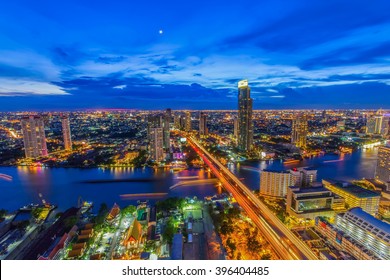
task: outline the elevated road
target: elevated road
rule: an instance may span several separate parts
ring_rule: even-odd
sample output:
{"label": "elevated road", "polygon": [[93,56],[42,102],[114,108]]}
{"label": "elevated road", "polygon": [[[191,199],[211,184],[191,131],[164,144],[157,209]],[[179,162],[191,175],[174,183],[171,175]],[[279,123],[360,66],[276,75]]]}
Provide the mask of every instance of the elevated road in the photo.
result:
{"label": "elevated road", "polygon": [[186,139],[192,147],[210,168],[217,177],[222,183],[226,190],[231,193],[241,207],[245,210],[248,215],[260,230],[264,236],[270,243],[273,248],[282,259],[303,260],[317,260],[318,258],[308,246],[296,236],[269,210],[266,205],[257,198],[248,187],[243,184],[234,174],[223,165],[202,146],[194,137],[191,136]]}

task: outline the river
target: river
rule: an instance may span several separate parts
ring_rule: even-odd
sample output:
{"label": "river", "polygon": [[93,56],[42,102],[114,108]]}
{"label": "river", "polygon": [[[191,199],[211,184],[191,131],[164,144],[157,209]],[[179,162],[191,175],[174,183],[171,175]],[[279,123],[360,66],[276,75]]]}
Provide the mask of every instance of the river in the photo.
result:
{"label": "river", "polygon": [[[122,206],[130,204],[136,204],[138,200],[148,199],[152,202],[163,197],[191,197],[196,196],[200,198],[216,194],[219,190],[208,180],[214,177],[205,170],[199,169],[184,170],[178,173],[173,173],[168,170],[148,168],[114,168],[110,169],[94,168],[55,168],[33,167],[0,167],[0,173],[12,176],[11,182],[0,178],[0,207],[12,211],[24,205],[32,203],[40,203],[42,199],[57,205],[61,211],[72,206],[76,206],[80,197],[84,200],[93,201],[97,207],[102,203],[107,203],[109,207],[115,202]],[[375,170],[377,155],[377,148],[368,150],[360,150],[351,154],[341,156],[335,155],[328,155],[307,159],[297,164],[285,165],[279,160],[275,161],[245,162],[229,165],[230,169],[252,189],[259,189],[260,170],[267,169],[278,169],[308,166],[318,169],[318,180],[328,178],[348,180],[366,178],[373,178]],[[129,197],[125,194],[142,194],[144,193],[162,193],[158,198]],[[173,189],[169,188],[182,181],[187,183]]]}

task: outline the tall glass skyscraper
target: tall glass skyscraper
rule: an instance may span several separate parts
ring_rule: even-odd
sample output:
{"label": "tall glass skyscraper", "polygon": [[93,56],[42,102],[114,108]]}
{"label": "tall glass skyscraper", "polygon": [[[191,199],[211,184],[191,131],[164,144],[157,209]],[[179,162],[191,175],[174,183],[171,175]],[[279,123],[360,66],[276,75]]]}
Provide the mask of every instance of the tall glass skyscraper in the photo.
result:
{"label": "tall glass skyscraper", "polygon": [[253,133],[252,110],[253,99],[250,96],[250,88],[247,80],[241,80],[238,84],[238,92],[239,90],[238,99],[238,123],[239,121],[238,127],[239,131],[238,140],[238,148],[241,152],[245,152],[245,153],[249,152],[252,148],[253,144]]}

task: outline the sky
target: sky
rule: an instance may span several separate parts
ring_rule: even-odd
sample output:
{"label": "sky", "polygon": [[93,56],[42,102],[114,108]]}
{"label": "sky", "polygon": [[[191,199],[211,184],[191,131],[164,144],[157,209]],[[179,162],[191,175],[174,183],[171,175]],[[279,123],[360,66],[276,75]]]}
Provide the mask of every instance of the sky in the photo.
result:
{"label": "sky", "polygon": [[237,81],[248,78],[255,109],[390,108],[390,1],[333,0],[321,1],[294,0],[186,1],[140,1],[110,0],[24,1],[0,1],[0,111],[106,109],[237,109]]}

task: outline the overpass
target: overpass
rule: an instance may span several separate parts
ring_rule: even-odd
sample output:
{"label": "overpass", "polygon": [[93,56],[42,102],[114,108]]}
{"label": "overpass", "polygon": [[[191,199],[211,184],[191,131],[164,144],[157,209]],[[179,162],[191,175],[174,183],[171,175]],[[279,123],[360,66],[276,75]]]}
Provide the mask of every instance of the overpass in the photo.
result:
{"label": "overpass", "polygon": [[318,259],[314,252],[301,240],[296,236],[269,210],[267,206],[256,197],[249,188],[242,183],[234,174],[223,165],[202,146],[194,137],[191,136],[186,138],[192,147],[210,168],[223,185],[226,190],[231,193],[241,207],[245,210],[248,215],[260,230],[264,236],[269,242],[281,259],[310,260],[316,260]]}

